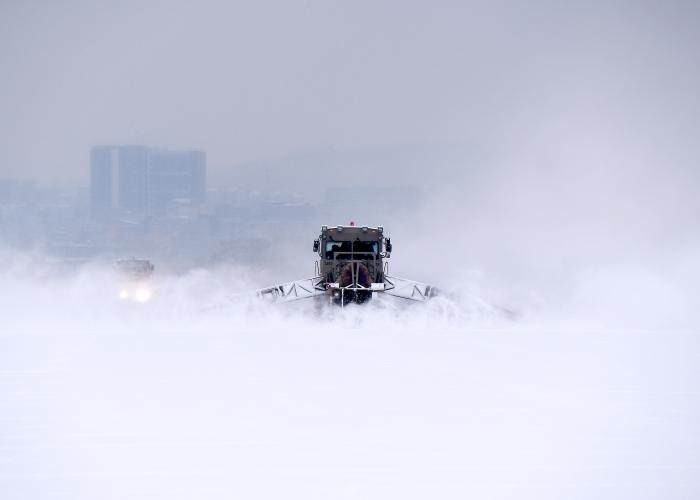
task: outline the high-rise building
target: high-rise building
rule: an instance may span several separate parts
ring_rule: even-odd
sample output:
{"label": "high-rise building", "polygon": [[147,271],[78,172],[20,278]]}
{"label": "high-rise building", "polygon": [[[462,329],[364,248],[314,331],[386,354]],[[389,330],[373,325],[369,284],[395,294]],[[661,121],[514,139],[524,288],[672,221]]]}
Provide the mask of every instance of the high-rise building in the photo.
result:
{"label": "high-rise building", "polygon": [[204,203],[206,192],[206,157],[203,151],[179,151],[157,150],[151,152],[148,175],[148,197],[150,214],[165,211],[173,202],[182,202],[195,205]]}
{"label": "high-rise building", "polygon": [[204,203],[206,190],[206,157],[203,151],[172,151],[139,145],[127,145],[113,146],[93,146],[90,155],[90,188],[92,213],[95,218],[104,219],[115,213],[138,215],[145,215],[153,213],[162,213],[175,202],[183,202],[195,205]]}
{"label": "high-rise building", "polygon": [[118,207],[121,211],[139,215],[147,213],[148,201],[148,170],[150,149],[146,146],[134,145],[127,145],[116,148],[118,152]]}
{"label": "high-rise building", "polygon": [[93,217],[99,219],[103,219],[109,217],[115,205],[116,200],[113,195],[116,185],[114,181],[115,173],[115,160],[112,147],[106,146],[94,146],[90,152],[90,191],[91,209]]}

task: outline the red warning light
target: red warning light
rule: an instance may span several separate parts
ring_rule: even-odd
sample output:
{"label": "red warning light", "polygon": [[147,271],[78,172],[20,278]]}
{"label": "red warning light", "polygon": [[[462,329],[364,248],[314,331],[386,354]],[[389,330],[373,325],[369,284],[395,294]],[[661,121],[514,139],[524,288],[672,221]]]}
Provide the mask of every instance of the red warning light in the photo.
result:
{"label": "red warning light", "polygon": [[352,227],[356,226],[355,225],[355,222],[354,221],[350,221],[349,225]]}

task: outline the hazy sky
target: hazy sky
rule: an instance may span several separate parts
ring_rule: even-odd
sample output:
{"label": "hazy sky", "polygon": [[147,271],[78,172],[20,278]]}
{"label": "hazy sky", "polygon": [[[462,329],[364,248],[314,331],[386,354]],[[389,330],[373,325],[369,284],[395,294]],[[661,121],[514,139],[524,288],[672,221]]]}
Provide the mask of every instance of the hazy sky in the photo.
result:
{"label": "hazy sky", "polygon": [[207,150],[210,169],[223,169],[244,161],[282,157],[302,151],[328,147],[344,151],[421,146],[438,150],[446,145],[481,144],[507,153],[575,140],[579,147],[601,150],[610,147],[642,151],[644,145],[654,144],[654,153],[677,164],[696,158],[699,109],[698,3],[692,2],[404,2],[332,2],[310,1],[264,2],[46,2],[4,0],[0,6],[0,175],[87,184],[88,148],[94,143],[143,143],[178,148],[195,147]]}
{"label": "hazy sky", "polygon": [[[439,498],[698,498],[700,243],[700,0],[320,1],[0,1],[0,175],[86,187],[91,144],[132,143],[206,150],[211,180],[262,166],[263,175],[248,177],[265,189],[306,187],[309,202],[324,200],[323,187],[356,184],[421,187],[415,208],[376,214],[358,224],[384,225],[394,247],[388,273],[433,284],[448,293],[422,307],[408,308],[378,298],[364,310],[276,309],[244,299],[257,288],[311,276],[317,224],[259,224],[260,241],[237,231],[245,208],[220,219],[239,243],[203,236],[215,218],[153,221],[153,237],[121,238],[117,223],[102,231],[82,218],[88,213],[79,203],[2,206],[0,229],[17,227],[51,236],[30,251],[9,249],[0,235],[0,461],[0,488],[7,498],[294,498],[412,498],[437,490]],[[59,259],[61,249],[149,257],[156,266],[152,307],[132,309],[113,301],[118,289],[111,270],[95,262],[70,271],[80,258]],[[178,226],[201,236],[201,260],[209,250],[232,258],[171,276],[167,263],[184,257]],[[361,199],[332,207],[348,216],[318,223],[338,225],[354,219]],[[251,245],[261,246],[260,264],[235,265]],[[503,324],[501,306],[518,314]]]}

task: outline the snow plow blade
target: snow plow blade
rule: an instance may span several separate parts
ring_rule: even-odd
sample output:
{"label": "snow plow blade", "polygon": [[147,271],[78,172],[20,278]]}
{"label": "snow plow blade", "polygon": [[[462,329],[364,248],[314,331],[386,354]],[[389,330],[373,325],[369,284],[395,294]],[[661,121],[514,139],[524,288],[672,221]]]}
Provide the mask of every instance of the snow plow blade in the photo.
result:
{"label": "snow plow blade", "polygon": [[396,297],[416,301],[426,301],[438,295],[438,289],[431,285],[396,277],[385,275],[384,280],[384,293]]}
{"label": "snow plow blade", "polygon": [[309,279],[298,280],[257,290],[257,296],[267,300],[285,302],[298,300],[323,295],[326,289],[324,281],[322,277],[307,278]]}

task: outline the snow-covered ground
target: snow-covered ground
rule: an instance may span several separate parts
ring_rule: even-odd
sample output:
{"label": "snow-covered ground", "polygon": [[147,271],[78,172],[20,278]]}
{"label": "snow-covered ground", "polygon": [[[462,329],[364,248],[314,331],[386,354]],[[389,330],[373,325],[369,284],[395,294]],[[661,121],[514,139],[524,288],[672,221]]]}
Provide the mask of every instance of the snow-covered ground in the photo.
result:
{"label": "snow-covered ground", "polygon": [[2,275],[3,324],[0,328],[0,499],[220,499],[243,498],[359,499],[415,498],[610,499],[696,499],[700,494],[700,331],[690,327],[594,326],[577,318],[530,316],[508,321],[463,304],[440,299],[425,307],[398,308],[388,302],[318,314],[310,307],[269,309],[226,294],[228,279],[202,272],[160,282],[152,304],[127,306],[115,302],[107,275],[96,272],[50,278],[24,271]]}

